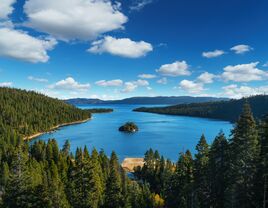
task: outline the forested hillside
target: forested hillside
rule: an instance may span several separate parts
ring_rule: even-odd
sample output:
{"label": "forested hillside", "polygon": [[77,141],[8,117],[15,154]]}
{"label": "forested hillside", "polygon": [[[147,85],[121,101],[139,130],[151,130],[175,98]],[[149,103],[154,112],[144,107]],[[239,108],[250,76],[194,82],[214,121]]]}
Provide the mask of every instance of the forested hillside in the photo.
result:
{"label": "forested hillside", "polygon": [[211,145],[207,143],[204,135],[202,135],[196,147],[196,151],[193,155],[189,150],[180,153],[178,161],[174,164],[159,155],[157,151],[150,150],[145,153],[145,165],[141,168],[136,168],[135,173],[137,179],[150,184],[151,191],[163,197],[165,205],[164,207],[171,208],[175,208],[179,207],[188,208],[196,207],[201,208],[259,208],[268,206],[267,194],[268,192],[267,180],[268,174],[268,116],[257,126],[252,114],[249,104],[245,104],[242,113],[232,131],[232,135],[228,139],[221,131],[216,137]]}
{"label": "forested hillside", "polygon": [[5,131],[12,131],[22,136],[27,136],[35,133],[49,130],[51,128],[60,124],[83,120],[90,118],[90,113],[84,110],[79,109],[74,107],[59,100],[48,97],[34,92],[16,89],[6,88],[0,88],[0,123],[1,133]]}
{"label": "forested hillside", "polygon": [[250,110],[250,106],[246,104],[242,113],[232,132],[231,137],[227,139],[221,131],[210,146],[207,142],[204,134],[196,146],[196,151],[194,155],[188,150],[179,154],[179,160],[175,163],[162,157],[157,151],[150,150],[145,153],[144,166],[135,168],[135,180],[129,179],[120,165],[114,151],[108,159],[103,151],[98,152],[94,149],[90,154],[86,147],[77,149],[74,156],[70,151],[70,144],[67,140],[65,144],[60,150],[55,140],[50,140],[46,143],[42,141],[38,141],[31,145],[22,141],[19,137],[13,136],[11,139],[5,136],[0,140],[0,207],[7,208],[82,208],[90,207],[97,208],[175,208],[179,207],[186,208],[205,208],[209,207],[218,208],[252,208],[267,207],[268,203],[265,197],[268,190],[267,182],[268,168],[268,118],[264,120],[257,126]]}
{"label": "forested hillside", "polygon": [[[99,152],[94,149],[90,154],[86,147],[82,148],[78,148],[75,154],[70,152],[70,144],[67,140],[62,149],[59,148],[55,139],[50,140],[46,143],[42,141],[37,141],[31,145],[22,139],[25,135],[49,129],[53,126],[63,123],[76,121],[89,118],[91,110],[80,110],[61,101],[54,99],[32,92],[21,90],[5,88],[0,88],[0,103],[1,121],[0,144],[0,207],[7,208],[66,208],[73,207],[82,208],[90,207],[94,208],[101,207],[113,208],[128,207],[153,207],[159,203],[161,203],[160,196],[151,193],[148,185],[129,180],[119,163],[116,155],[114,152],[108,158],[103,151]],[[113,111],[110,109],[102,109],[101,112],[105,111]],[[100,112],[98,109],[93,109],[94,112]]]}
{"label": "forested hillside", "polygon": [[[109,157],[102,151],[98,152],[95,148],[90,154],[87,147],[77,149],[75,153],[70,152],[70,144],[67,140],[63,147],[59,148],[56,140],[52,139],[47,142],[37,141],[31,145],[23,140],[18,132],[20,129],[2,123],[2,129],[0,137],[0,208],[7,208],[100,208],[175,208],[179,207],[186,208],[205,208],[209,207],[218,208],[256,208],[268,206],[267,196],[268,186],[267,182],[268,170],[268,117],[257,123],[255,122],[250,106],[247,101],[235,126],[229,139],[221,131],[210,146],[206,141],[205,135],[202,135],[193,156],[189,150],[178,154],[178,161],[174,162],[164,158],[156,151],[150,150],[145,153],[144,166],[135,168],[134,179],[129,179],[119,163],[115,151]],[[14,100],[6,96],[15,103],[13,108],[20,109],[26,104],[21,104],[21,97],[15,93],[24,94],[25,101],[31,103],[31,96],[36,96],[36,99],[49,103],[54,107],[52,103],[63,105],[54,100],[34,93],[17,90],[2,89],[14,94]],[[29,113],[37,111],[39,105],[35,104]],[[23,118],[20,112],[26,111],[17,111],[18,117]],[[12,129],[12,134],[5,129]],[[1,98],[6,98],[4,93]]]}
{"label": "forested hillside", "polygon": [[209,118],[225,120],[229,121],[234,122],[238,119],[239,115],[240,115],[243,104],[247,101],[252,107],[252,111],[255,118],[260,119],[268,112],[268,95],[259,95],[257,96],[253,96],[248,98],[244,98],[237,100],[224,101],[199,103],[185,104],[171,106],[165,107],[157,107],[147,108],[145,107],[134,109],[134,111],[143,112],[174,115],[190,116],[197,117]]}

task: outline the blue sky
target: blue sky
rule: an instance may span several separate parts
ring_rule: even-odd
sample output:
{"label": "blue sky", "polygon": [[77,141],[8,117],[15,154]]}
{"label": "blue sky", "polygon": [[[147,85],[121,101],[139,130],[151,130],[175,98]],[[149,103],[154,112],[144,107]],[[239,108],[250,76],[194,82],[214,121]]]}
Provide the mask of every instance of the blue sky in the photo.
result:
{"label": "blue sky", "polygon": [[63,98],[84,97],[89,98],[116,99],[137,96],[176,96],[183,95],[228,97],[237,98],[251,95],[268,93],[268,2],[264,0],[175,0],[120,0],[116,1],[104,0],[63,0],[59,1],[51,0],[1,0],[0,7],[0,86],[7,86],[37,91],[54,97]]}

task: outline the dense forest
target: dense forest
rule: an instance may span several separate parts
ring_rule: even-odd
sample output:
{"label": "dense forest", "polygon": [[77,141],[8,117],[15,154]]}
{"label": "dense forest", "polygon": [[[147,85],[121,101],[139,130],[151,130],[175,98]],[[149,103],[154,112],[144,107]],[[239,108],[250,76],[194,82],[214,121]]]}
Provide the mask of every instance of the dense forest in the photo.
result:
{"label": "dense forest", "polygon": [[59,100],[51,98],[35,92],[17,89],[8,88],[4,88],[0,87],[0,135],[2,132],[9,131],[18,134],[22,136],[28,136],[38,132],[49,131],[51,128],[60,124],[78,121],[87,119],[91,116],[88,111],[79,109],[71,105],[65,103]]}
{"label": "dense forest", "polygon": [[241,112],[242,107],[246,100],[252,106],[252,110],[253,114],[256,119],[261,119],[268,111],[268,95],[258,95],[254,96],[237,100],[223,101],[211,102],[199,103],[183,104],[164,107],[145,107],[134,109],[134,111],[141,112],[156,113],[161,114],[178,115],[198,117],[217,119],[230,121],[232,122],[236,122]]}
{"label": "dense forest", "polygon": [[249,104],[245,103],[241,116],[240,116],[228,140],[221,131],[211,145],[208,144],[204,135],[202,135],[196,147],[196,150],[193,155],[189,150],[180,153],[178,161],[174,164],[172,162],[161,157],[157,151],[150,150],[145,153],[145,165],[135,169],[135,175],[137,179],[145,183],[149,183],[151,192],[158,194],[164,199],[164,207],[177,208],[175,207],[190,208],[194,207],[201,208],[264,208],[268,206],[267,195],[268,188],[267,184],[268,170],[268,116],[257,125],[254,119]]}
{"label": "dense forest", "polygon": [[113,112],[113,109],[107,108],[92,108],[90,109],[86,109],[86,111],[92,114],[97,113],[109,113]]}
{"label": "dense forest", "polygon": [[[33,144],[23,141],[16,128],[13,132],[7,131],[1,132],[0,139],[0,207],[7,208],[72,208],[85,208],[89,207],[96,208],[203,208],[211,207],[216,208],[252,208],[267,207],[268,147],[268,116],[259,122],[255,122],[250,106],[246,101],[239,119],[235,124],[229,139],[221,131],[210,146],[203,134],[200,139],[193,154],[188,150],[179,154],[177,162],[171,161],[161,156],[157,151],[149,150],[144,154],[145,166],[135,168],[134,179],[128,178],[118,161],[117,155],[113,152],[109,157],[102,151],[98,152],[95,148],[90,153],[86,147],[77,149],[75,153],[70,152],[70,144],[67,140],[63,147],[59,148],[57,143],[53,138],[47,142],[37,141]],[[2,123],[2,128],[11,128],[7,123]]]}

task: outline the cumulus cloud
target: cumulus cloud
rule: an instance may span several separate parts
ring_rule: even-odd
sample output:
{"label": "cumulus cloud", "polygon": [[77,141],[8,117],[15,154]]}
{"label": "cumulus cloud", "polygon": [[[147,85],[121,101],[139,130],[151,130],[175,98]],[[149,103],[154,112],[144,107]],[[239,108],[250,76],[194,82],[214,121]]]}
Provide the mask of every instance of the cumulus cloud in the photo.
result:
{"label": "cumulus cloud", "polygon": [[120,4],[114,3],[110,0],[62,0],[58,1],[52,0],[29,0],[25,2],[24,10],[29,20],[24,24],[37,30],[51,35],[58,39],[66,41],[71,40],[92,40],[104,33],[119,29],[123,29],[123,24],[127,22],[127,18],[120,10]]}
{"label": "cumulus cloud", "polygon": [[158,80],[157,79],[157,83],[161,84],[165,84],[163,85],[167,84],[168,81],[166,77],[164,77],[162,78]]}
{"label": "cumulus cloud", "polygon": [[146,79],[151,79],[156,78],[156,75],[152,74],[142,74],[138,75],[139,78]]}
{"label": "cumulus cloud", "polygon": [[39,82],[44,83],[48,82],[48,80],[43,78],[40,78],[32,76],[28,76],[28,78],[29,80]]}
{"label": "cumulus cloud", "polygon": [[116,80],[112,80],[106,81],[107,80],[102,80],[95,82],[96,85],[104,87],[116,87],[121,86],[123,85],[123,81],[119,79],[114,79]]}
{"label": "cumulus cloud", "polygon": [[208,58],[213,58],[218,57],[224,54],[225,52],[222,50],[216,50],[212,51],[204,52],[202,54],[203,57]]}
{"label": "cumulus cloud", "polygon": [[153,0],[138,0],[134,1],[134,3],[130,6],[130,10],[140,11],[142,9],[147,5],[153,3]]}
{"label": "cumulus cloud", "polygon": [[9,15],[12,13],[13,9],[14,9],[12,5],[14,4],[16,0],[1,0],[0,7],[0,19],[6,19],[8,18],[8,14]]}
{"label": "cumulus cloud", "polygon": [[0,87],[12,87],[13,83],[11,82],[2,82],[1,84],[0,82]]}
{"label": "cumulus cloud", "polygon": [[78,83],[78,82],[73,79],[75,78],[69,77],[65,78],[67,79],[61,80],[59,81],[54,84],[50,85],[49,87],[50,89],[65,90],[76,90],[80,91],[87,90],[90,88],[90,84],[88,83],[84,84]]}
{"label": "cumulus cloud", "polygon": [[203,85],[202,83],[197,83],[193,81],[187,80],[183,80],[179,83],[179,87],[184,90],[188,92],[189,93],[197,94],[203,91],[204,90]]}
{"label": "cumulus cloud", "polygon": [[127,38],[121,38],[117,39],[113,37],[109,36],[107,36],[100,40],[98,40],[93,42],[91,47],[88,51],[96,54],[109,53],[113,55],[125,57],[130,58],[138,58],[144,56],[148,53],[153,50],[153,48],[151,44],[143,41],[136,42],[131,40]]}
{"label": "cumulus cloud", "polygon": [[163,65],[158,69],[156,71],[161,74],[166,76],[170,76],[174,77],[179,76],[186,76],[191,74],[189,70],[189,65],[185,62],[187,61],[177,61],[171,64],[167,64]]}
{"label": "cumulus cloud", "polygon": [[2,56],[17,59],[34,63],[41,62],[47,62],[49,59],[49,55],[48,57],[47,51],[52,50],[57,43],[54,39],[48,39],[48,40],[36,38],[31,36],[25,32],[19,30],[15,30],[10,28],[0,28],[0,56]]}
{"label": "cumulus cloud", "polygon": [[149,86],[149,82],[146,80],[139,79],[139,80],[133,82],[135,85],[140,86]]}
{"label": "cumulus cloud", "polygon": [[134,91],[138,86],[132,82],[126,82],[124,85],[124,89],[121,91],[124,93],[128,93]]}
{"label": "cumulus cloud", "polygon": [[197,79],[197,81],[205,84],[213,83],[213,79],[217,76],[216,75],[206,72],[202,73]]}
{"label": "cumulus cloud", "polygon": [[252,50],[254,49],[248,45],[243,45],[242,43],[241,45],[237,45],[231,48],[230,50],[234,51],[236,54],[243,54]]}
{"label": "cumulus cloud", "polygon": [[242,97],[246,97],[254,95],[263,94],[267,94],[268,92],[268,86],[253,87],[245,86],[240,86],[240,87],[235,84],[233,84],[231,85],[225,86],[222,88],[224,91],[223,95],[232,98],[238,99]]}
{"label": "cumulus cloud", "polygon": [[268,67],[268,60],[264,65],[263,63],[263,67]]}
{"label": "cumulus cloud", "polygon": [[149,86],[149,82],[146,80],[138,79],[140,80],[129,82],[125,82],[124,87],[124,89],[120,92],[127,93],[131,92],[135,90],[139,87],[146,87],[149,91],[151,88]]}
{"label": "cumulus cloud", "polygon": [[246,82],[263,80],[268,78],[268,73],[265,71],[258,69],[257,66],[259,62],[253,62],[248,64],[233,65],[235,66],[230,65],[225,67],[222,76],[222,78],[226,81]]}

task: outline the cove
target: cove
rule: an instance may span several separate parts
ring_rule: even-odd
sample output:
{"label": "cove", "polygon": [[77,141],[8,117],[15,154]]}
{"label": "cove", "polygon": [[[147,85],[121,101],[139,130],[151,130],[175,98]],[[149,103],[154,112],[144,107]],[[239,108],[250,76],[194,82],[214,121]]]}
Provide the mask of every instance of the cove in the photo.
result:
{"label": "cove", "polygon": [[[76,148],[87,146],[90,151],[95,147],[98,151],[102,149],[108,154],[115,150],[121,161],[127,157],[142,157],[146,151],[150,148],[157,150],[163,155],[171,160],[176,161],[180,152],[185,151],[188,149],[193,153],[195,152],[195,147],[202,134],[205,134],[208,143],[210,144],[218,133],[222,130],[228,138],[232,125],[231,123],[224,121],[191,117],[153,114],[131,111],[141,105],[129,105],[119,104],[117,105],[80,105],[76,107],[85,109],[90,108],[112,108],[115,112],[109,113],[93,114],[93,118],[85,123],[62,127],[53,132],[44,134],[31,141],[31,143],[37,140],[42,140],[46,141],[51,138],[55,138],[61,147],[68,138],[71,144],[71,151],[75,152]],[[139,132],[132,134],[123,133],[118,131],[119,126],[129,121],[131,121],[137,124],[139,128]]]}

